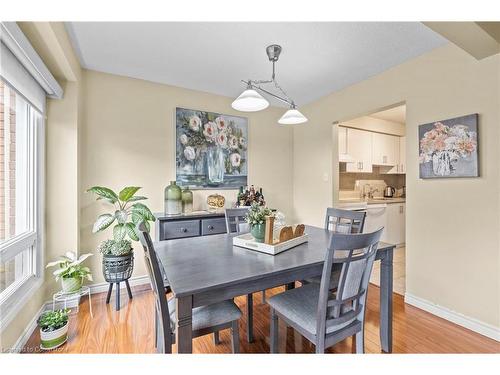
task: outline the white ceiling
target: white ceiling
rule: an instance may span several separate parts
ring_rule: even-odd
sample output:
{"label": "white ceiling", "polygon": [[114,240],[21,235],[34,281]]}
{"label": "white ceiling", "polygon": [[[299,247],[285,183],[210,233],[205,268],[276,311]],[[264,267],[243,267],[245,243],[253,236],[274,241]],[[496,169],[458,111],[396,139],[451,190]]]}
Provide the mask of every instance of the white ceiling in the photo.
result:
{"label": "white ceiling", "polygon": [[405,124],[406,122],[406,105],[402,105],[402,106],[395,107],[387,110],[382,111],[369,115],[371,117],[384,120]]}
{"label": "white ceiling", "polygon": [[283,51],[277,65],[277,80],[299,106],[372,76],[442,45],[447,44],[446,40],[422,24],[415,22],[406,23],[386,22],[271,23],[129,22],[72,22],[66,24],[72,40],[84,68],[234,97],[238,96],[244,88],[241,79],[269,79],[271,74],[271,65],[265,53],[265,46],[275,43],[282,45]]}

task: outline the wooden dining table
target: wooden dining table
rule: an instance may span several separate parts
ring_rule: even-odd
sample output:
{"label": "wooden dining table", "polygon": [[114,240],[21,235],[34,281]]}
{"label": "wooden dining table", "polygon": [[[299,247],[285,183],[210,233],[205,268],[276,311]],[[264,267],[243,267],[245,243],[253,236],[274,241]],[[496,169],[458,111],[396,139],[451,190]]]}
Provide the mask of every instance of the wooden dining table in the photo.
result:
{"label": "wooden dining table", "polygon": [[[293,289],[296,281],[321,275],[326,251],[332,232],[322,228],[307,226],[305,230],[308,235],[308,242],[295,247],[273,256],[233,245],[234,234],[222,234],[155,242],[155,249],[169,282],[176,301],[176,338],[178,353],[192,353],[192,309],[198,307],[230,299],[239,296],[283,285]],[[388,353],[392,351],[392,329],[393,253],[395,245],[379,242],[376,260],[381,262],[380,273],[380,334],[381,350]],[[253,316],[247,318],[247,334],[250,342],[253,337]]]}

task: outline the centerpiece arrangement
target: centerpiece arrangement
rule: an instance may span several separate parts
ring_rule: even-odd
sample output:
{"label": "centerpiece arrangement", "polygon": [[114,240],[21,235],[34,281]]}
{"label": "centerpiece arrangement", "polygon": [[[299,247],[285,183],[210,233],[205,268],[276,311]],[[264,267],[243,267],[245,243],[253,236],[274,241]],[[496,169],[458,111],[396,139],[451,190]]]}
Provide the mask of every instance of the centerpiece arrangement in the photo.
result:
{"label": "centerpiece arrangement", "polygon": [[110,285],[108,293],[107,304],[109,301],[113,283],[117,283],[117,309],[119,309],[119,283],[125,280],[129,294],[130,299],[131,297],[130,287],[127,280],[132,276],[133,268],[133,252],[132,241],[139,241],[137,226],[142,222],[150,231],[150,221],[154,222],[156,219],[147,206],[139,201],[146,200],[148,197],[136,195],[140,188],[135,186],[130,186],[123,188],[118,194],[108,188],[100,186],[94,186],[86,191],[97,194],[97,200],[102,200],[113,205],[113,211],[109,213],[101,214],[97,219],[93,227],[93,233],[101,232],[108,228],[113,224],[113,239],[108,239],[100,244],[99,250],[103,256],[102,270],[105,279]]}
{"label": "centerpiece arrangement", "polygon": [[273,212],[267,207],[261,206],[257,203],[253,203],[247,213],[245,217],[246,222],[250,225],[251,233],[254,238],[256,242],[264,242],[265,234],[266,218],[274,216]]}

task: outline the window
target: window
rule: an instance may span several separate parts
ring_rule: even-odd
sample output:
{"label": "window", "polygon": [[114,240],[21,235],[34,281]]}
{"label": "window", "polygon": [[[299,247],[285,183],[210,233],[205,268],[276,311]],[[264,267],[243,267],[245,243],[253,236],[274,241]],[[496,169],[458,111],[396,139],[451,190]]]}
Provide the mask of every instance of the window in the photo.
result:
{"label": "window", "polygon": [[42,131],[43,119],[42,114],[4,80],[0,78],[0,310],[3,320],[19,300],[18,292],[26,293],[41,277],[40,235],[39,202],[37,198],[39,194],[40,154],[38,139]]}

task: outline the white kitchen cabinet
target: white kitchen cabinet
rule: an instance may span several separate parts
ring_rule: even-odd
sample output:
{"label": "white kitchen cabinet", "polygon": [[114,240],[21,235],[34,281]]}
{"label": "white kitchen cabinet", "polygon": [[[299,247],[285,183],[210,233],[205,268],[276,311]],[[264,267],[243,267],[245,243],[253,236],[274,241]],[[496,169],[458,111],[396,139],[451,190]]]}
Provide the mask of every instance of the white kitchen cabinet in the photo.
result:
{"label": "white kitchen cabinet", "polygon": [[396,136],[378,133],[373,133],[372,162],[374,165],[385,166],[394,166],[398,165],[399,161],[399,137]]}
{"label": "white kitchen cabinet", "polygon": [[347,153],[353,162],[346,163],[346,172],[365,173],[372,173],[372,134],[373,133],[356,129],[347,128],[346,131],[347,143],[346,141],[347,149]]}
{"label": "white kitchen cabinet", "polygon": [[385,231],[385,238],[386,242],[397,245],[405,244],[405,203],[392,203],[387,205],[387,214]]}
{"label": "white kitchen cabinet", "polygon": [[347,128],[339,126],[338,129],[338,139],[339,157],[339,161],[342,162],[348,162],[352,161],[349,155],[348,156],[347,137]]}
{"label": "white kitchen cabinet", "polygon": [[406,137],[404,136],[399,138],[399,173],[406,173]]}

